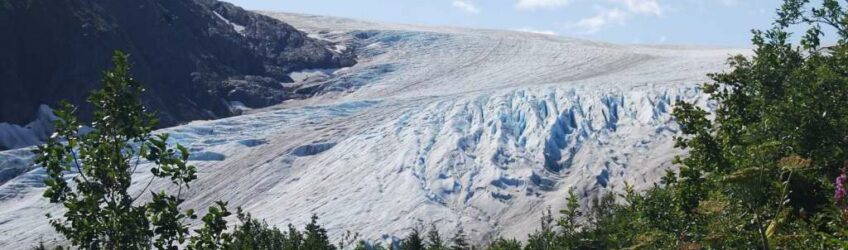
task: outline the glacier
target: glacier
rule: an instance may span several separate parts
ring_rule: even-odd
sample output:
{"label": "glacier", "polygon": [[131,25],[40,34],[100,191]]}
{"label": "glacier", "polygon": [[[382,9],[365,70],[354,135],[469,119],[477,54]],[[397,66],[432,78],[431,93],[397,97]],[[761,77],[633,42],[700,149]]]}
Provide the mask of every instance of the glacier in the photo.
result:
{"label": "glacier", "polygon": [[21,148],[40,144],[48,138],[52,132],[53,128],[52,122],[56,119],[52,109],[47,105],[40,105],[36,114],[36,118],[31,122],[24,126],[10,123],[0,122],[0,150]]}
{"label": "glacier", "polygon": [[[360,63],[344,69],[315,69],[299,73],[291,88],[309,88],[319,94],[303,100],[290,100],[274,107],[246,110],[244,115],[212,121],[199,121],[158,131],[171,133],[171,143],[181,143],[192,150],[191,163],[198,167],[199,178],[186,195],[186,207],[204,207],[216,200],[226,200],[275,226],[302,225],[315,213],[335,239],[347,230],[361,234],[363,239],[381,242],[395,241],[415,227],[434,225],[445,235],[452,235],[460,226],[474,240],[485,242],[499,236],[522,239],[538,227],[542,210],[562,208],[569,189],[574,189],[584,202],[605,190],[621,190],[625,182],[642,189],[651,185],[668,169],[675,170],[671,158],[684,152],[672,147],[678,129],[670,115],[675,100],[687,100],[708,108],[713,105],[698,89],[699,84],[708,80],[705,74],[723,70],[728,55],[751,53],[746,49],[669,46],[619,45],[524,32],[390,24],[329,17],[284,13],[260,12],[282,20],[314,36],[355,51]],[[44,213],[59,214],[60,208],[41,199],[43,171],[32,166],[29,149],[0,151],[0,248],[27,246],[58,238],[47,223]],[[146,184],[152,176],[145,164],[134,175],[134,182]],[[165,182],[153,182],[152,190],[174,188]],[[131,187],[136,192],[144,184]]]}

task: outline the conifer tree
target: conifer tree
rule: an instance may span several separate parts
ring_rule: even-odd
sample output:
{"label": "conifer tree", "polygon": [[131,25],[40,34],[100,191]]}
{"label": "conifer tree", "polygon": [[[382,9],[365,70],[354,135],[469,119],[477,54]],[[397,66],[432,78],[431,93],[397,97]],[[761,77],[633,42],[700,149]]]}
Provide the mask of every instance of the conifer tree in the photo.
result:
{"label": "conifer tree", "polygon": [[459,229],[451,240],[451,244],[450,249],[453,250],[466,250],[470,249],[470,245],[467,240],[467,236],[465,235],[463,227],[459,227]]}
{"label": "conifer tree", "polygon": [[436,225],[431,225],[431,229],[429,231],[427,235],[426,249],[429,250],[444,250],[448,248],[446,246],[442,239],[440,234],[435,226]]}
{"label": "conifer tree", "polygon": [[291,224],[289,224],[288,227],[288,234],[289,240],[286,245],[285,249],[299,249],[303,246],[304,238],[303,234],[298,230]]}
{"label": "conifer tree", "polygon": [[492,250],[521,250],[522,248],[522,244],[518,240],[512,239],[507,240],[503,238],[499,238],[493,242],[487,249]]}
{"label": "conifer tree", "polygon": [[321,228],[317,221],[318,219],[317,215],[313,215],[310,222],[305,229],[305,236],[303,246],[305,249],[324,250],[333,250],[336,248],[330,242],[325,229]]}
{"label": "conifer tree", "polygon": [[417,227],[414,227],[412,231],[403,241],[401,245],[401,249],[404,250],[424,250],[425,248],[423,240],[421,236],[420,231]]}

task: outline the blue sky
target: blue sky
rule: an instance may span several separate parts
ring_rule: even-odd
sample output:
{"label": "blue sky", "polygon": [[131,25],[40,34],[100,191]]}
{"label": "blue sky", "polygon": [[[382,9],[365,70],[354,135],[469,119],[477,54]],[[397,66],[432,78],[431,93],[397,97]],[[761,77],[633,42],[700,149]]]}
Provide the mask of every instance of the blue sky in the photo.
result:
{"label": "blue sky", "polygon": [[782,1],[776,0],[226,0],[248,9],[280,11],[335,16],[387,22],[531,31],[617,43],[664,44],[677,44],[743,47],[749,47],[752,27],[762,29],[769,27],[777,9]]}

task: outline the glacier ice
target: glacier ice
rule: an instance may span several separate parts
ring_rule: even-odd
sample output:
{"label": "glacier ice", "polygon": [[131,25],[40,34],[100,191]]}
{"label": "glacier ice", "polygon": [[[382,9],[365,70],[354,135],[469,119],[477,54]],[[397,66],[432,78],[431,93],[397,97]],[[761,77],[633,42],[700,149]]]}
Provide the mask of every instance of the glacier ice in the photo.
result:
{"label": "glacier ice", "polygon": [[20,148],[39,144],[46,140],[53,129],[52,123],[56,118],[53,114],[52,109],[48,106],[43,104],[39,106],[36,117],[32,122],[24,126],[7,123],[0,123],[0,150]]}
{"label": "glacier ice", "polygon": [[[643,189],[672,167],[669,160],[682,152],[672,147],[677,128],[669,114],[675,100],[689,100],[704,106],[710,105],[697,88],[709,72],[721,71],[726,57],[746,50],[702,48],[626,46],[518,32],[376,23],[327,17],[265,12],[310,33],[357,52],[359,64],[342,70],[305,72],[303,79],[320,77],[314,86],[321,94],[305,100],[289,101],[274,107],[246,111],[245,115],[213,121],[199,121],[160,131],[171,133],[171,143],[180,143],[193,150],[192,164],[198,165],[199,179],[187,193],[187,207],[207,206],[214,200],[227,200],[273,225],[304,225],[314,212],[336,238],[348,229],[370,240],[390,241],[419,224],[434,224],[447,236],[461,226],[476,241],[500,236],[522,238],[537,227],[542,210],[563,207],[568,190],[573,187],[585,201],[603,190],[620,189],[625,181]],[[28,165],[30,155],[24,149],[0,152],[0,243],[0,249],[55,236],[42,214],[59,210],[40,199],[42,172]],[[135,174],[135,182],[144,183],[152,177],[144,166]],[[153,182],[154,190],[172,188],[165,182]]]}

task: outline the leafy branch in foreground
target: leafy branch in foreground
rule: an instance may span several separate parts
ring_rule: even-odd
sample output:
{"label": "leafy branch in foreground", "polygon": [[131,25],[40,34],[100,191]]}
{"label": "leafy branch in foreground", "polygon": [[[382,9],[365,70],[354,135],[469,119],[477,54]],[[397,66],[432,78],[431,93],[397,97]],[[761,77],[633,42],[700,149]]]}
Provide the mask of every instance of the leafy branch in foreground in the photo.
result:
{"label": "leafy branch in foreground", "polygon": [[[138,82],[132,79],[127,55],[116,51],[113,58],[114,68],[103,73],[102,89],[94,91],[88,99],[94,108],[92,120],[89,124],[82,124],[74,115],[75,107],[65,102],[55,113],[59,119],[55,122],[55,132],[46,143],[33,151],[37,156],[35,163],[45,168],[47,174],[45,196],[51,202],[63,204],[65,211],[61,218],[50,217],[50,224],[76,247],[97,249],[144,249],[153,246],[161,249],[174,248],[185,243],[190,232],[185,220],[197,218],[192,209],[182,211],[182,189],[189,189],[189,183],[197,178],[195,167],[187,163],[189,151],[181,145],[169,146],[167,134],[151,135],[157,121],[153,114],[146,111],[139,100],[144,90]],[[202,247],[226,235],[221,233],[226,227],[218,217],[226,217],[225,203],[218,203],[218,207],[212,207],[204,219],[205,224],[192,239],[193,246]],[[132,176],[142,162],[152,163],[150,170],[153,176],[142,189],[131,193]],[[152,198],[143,201],[139,199],[149,188],[152,181],[157,178],[170,181],[178,190],[176,196],[165,191],[150,192]]]}
{"label": "leafy branch in foreground", "polygon": [[[182,247],[190,249],[336,249],[329,241],[325,229],[319,226],[315,215],[302,233],[290,225],[287,234],[260,222],[238,208],[237,217],[241,223],[228,232],[226,217],[231,215],[226,202],[218,201],[208,209],[199,228],[191,230],[187,221],[198,218],[194,210],[180,208],[184,200],[182,195],[192,181],[197,179],[196,168],[188,163],[189,150],[178,144],[171,146],[168,142],[168,134],[151,134],[157,122],[153,114],[146,111],[139,100],[144,90],[140,84],[132,79],[127,55],[118,51],[113,56],[114,69],[104,72],[102,89],[93,92],[88,100],[94,107],[93,120],[84,126],[74,115],[74,107],[66,103],[55,112],[58,118],[55,124],[56,131],[46,143],[34,150],[37,164],[45,168],[47,175],[44,196],[54,203],[62,203],[65,212],[61,218],[50,217],[50,224],[76,247],[88,249],[176,249]],[[152,176],[138,191],[130,192],[132,177],[141,164],[149,163]],[[150,193],[150,199],[139,199],[149,190],[154,179],[169,181],[177,191],[175,195],[165,190]]]}

